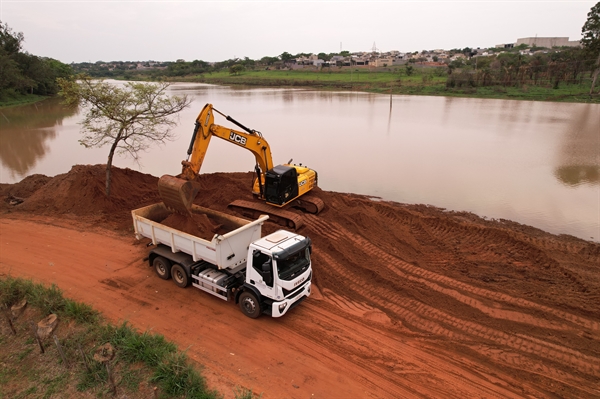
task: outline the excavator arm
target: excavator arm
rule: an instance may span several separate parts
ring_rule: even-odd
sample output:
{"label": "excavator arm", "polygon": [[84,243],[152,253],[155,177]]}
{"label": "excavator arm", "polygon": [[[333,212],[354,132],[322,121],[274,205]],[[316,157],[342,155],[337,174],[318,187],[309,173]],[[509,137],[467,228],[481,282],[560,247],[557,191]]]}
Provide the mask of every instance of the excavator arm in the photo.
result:
{"label": "excavator arm", "polygon": [[[273,167],[272,156],[269,144],[258,131],[249,129],[232,118],[221,113],[210,104],[206,104],[196,119],[193,135],[187,152],[188,156],[187,160],[182,161],[182,173],[175,177],[166,174],[159,179],[159,192],[166,206],[180,212],[187,213],[189,210],[198,190],[194,182],[200,171],[212,137],[215,136],[252,152],[256,160],[259,191],[259,197],[263,195],[264,174]],[[214,123],[214,115],[215,111],[223,116],[229,121],[242,128],[245,132],[227,128]]]}
{"label": "excavator arm", "polygon": [[[252,152],[260,169],[262,174],[274,166],[272,162],[272,156],[269,144],[262,136],[259,132],[247,128],[232,118],[223,114],[214,108],[211,104],[206,104],[196,120],[196,124],[188,152],[189,160],[182,162],[183,168],[181,176],[187,180],[193,180],[198,174],[200,170],[212,136],[220,138]],[[214,111],[223,116],[228,120],[241,127],[248,132],[238,131],[218,125],[214,123]]]}

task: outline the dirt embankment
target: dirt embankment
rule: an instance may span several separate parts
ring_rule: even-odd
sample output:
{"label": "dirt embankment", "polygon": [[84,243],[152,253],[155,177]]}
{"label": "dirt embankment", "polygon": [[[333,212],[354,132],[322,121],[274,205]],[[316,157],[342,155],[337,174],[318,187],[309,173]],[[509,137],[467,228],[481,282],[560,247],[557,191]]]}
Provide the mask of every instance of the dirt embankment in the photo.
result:
{"label": "dirt embankment", "polygon": [[[449,212],[431,206],[375,201],[363,196],[317,190],[316,194],[327,204],[321,215],[303,215],[304,225],[298,232],[313,239],[314,280],[319,290],[307,301],[281,320],[259,319],[238,330],[235,323],[248,323],[234,308],[230,317],[236,320],[228,331],[226,354],[206,344],[200,351],[209,371],[219,370],[219,382],[224,378],[272,397],[331,397],[350,390],[362,397],[600,397],[600,245],[565,235],[558,236],[509,221],[484,219],[468,213]],[[156,177],[125,169],[114,169],[111,200],[104,198],[104,166],[74,166],[71,172],[51,178],[35,175],[13,185],[0,185],[1,198],[19,197],[25,200],[17,206],[2,200],[2,241],[18,229],[12,220],[40,220],[88,231],[112,230],[131,245],[131,210],[159,201]],[[195,304],[197,313],[205,306],[213,307],[205,312],[216,323],[227,323],[219,314],[235,307],[213,301],[194,292],[179,293],[172,283],[154,280],[161,290],[173,291],[161,306],[170,309],[161,333],[181,344],[203,346],[180,333],[185,328],[202,330],[216,327],[190,321],[176,299],[183,294]],[[217,173],[202,176],[196,204],[224,212],[234,199],[251,200],[251,173]],[[134,273],[148,274],[147,266],[133,258],[127,279],[115,271],[109,289],[146,301],[154,293],[132,283]],[[261,365],[254,374],[231,369],[227,356],[246,352],[249,365]],[[3,247],[0,266],[4,267],[24,256]],[[118,315],[119,304],[99,302],[96,306]],[[272,384],[294,374],[295,382],[282,386]],[[263,229],[266,233],[280,228],[267,221]],[[170,330],[174,318],[178,318],[178,334]],[[258,338],[262,333],[272,337],[266,342]],[[246,345],[249,333],[256,347]],[[147,315],[144,320],[159,323]],[[68,284],[87,284],[83,280]],[[290,354],[290,342],[296,352]]]}

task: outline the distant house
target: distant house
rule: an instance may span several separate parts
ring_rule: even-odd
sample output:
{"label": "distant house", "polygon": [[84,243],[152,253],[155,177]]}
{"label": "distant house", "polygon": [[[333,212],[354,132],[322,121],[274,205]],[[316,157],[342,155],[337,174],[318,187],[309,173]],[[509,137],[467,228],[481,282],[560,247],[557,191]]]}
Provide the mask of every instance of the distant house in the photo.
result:
{"label": "distant house", "polygon": [[314,60],[318,59],[317,58],[317,56],[314,56],[314,59],[310,57],[313,57],[313,55],[312,55],[308,57],[302,57],[296,58],[296,64],[299,65],[312,65]]}
{"label": "distant house", "polygon": [[459,59],[466,60],[467,58],[464,54],[460,53],[457,53],[450,57],[450,61],[455,61]]}
{"label": "distant house", "polygon": [[391,67],[393,64],[393,58],[389,57],[382,57],[380,58],[375,58],[374,63],[373,63],[375,67]]}
{"label": "distant house", "polygon": [[329,62],[330,62],[330,65],[342,66],[344,65],[344,61],[346,57],[335,55],[337,56],[332,56]]}
{"label": "distant house", "polygon": [[357,66],[362,66],[369,65],[369,59],[363,56],[353,56],[351,60],[351,64]]}

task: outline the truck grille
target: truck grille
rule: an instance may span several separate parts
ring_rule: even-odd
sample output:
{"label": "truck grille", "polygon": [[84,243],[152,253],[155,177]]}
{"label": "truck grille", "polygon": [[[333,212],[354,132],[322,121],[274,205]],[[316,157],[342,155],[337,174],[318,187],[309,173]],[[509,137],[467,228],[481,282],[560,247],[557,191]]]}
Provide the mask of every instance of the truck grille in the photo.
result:
{"label": "truck grille", "polygon": [[291,299],[299,295],[303,290],[303,289],[307,282],[311,280],[312,274],[312,272],[304,283],[292,290],[287,290],[282,288],[283,293],[285,299]]}

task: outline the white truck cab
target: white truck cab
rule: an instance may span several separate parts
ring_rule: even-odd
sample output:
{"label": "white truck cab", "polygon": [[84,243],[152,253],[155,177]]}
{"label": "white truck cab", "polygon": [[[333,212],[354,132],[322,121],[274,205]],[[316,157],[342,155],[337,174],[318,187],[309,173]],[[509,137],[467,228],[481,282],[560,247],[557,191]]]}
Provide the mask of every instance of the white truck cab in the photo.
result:
{"label": "white truck cab", "polygon": [[[284,230],[280,230],[250,244],[245,284],[247,288],[254,287],[263,298],[263,312],[275,317],[281,316],[300,301],[310,295],[312,271],[310,258],[311,250],[311,242],[309,238]],[[245,314],[254,312],[253,301],[245,296],[244,300],[240,299],[240,306]]]}

